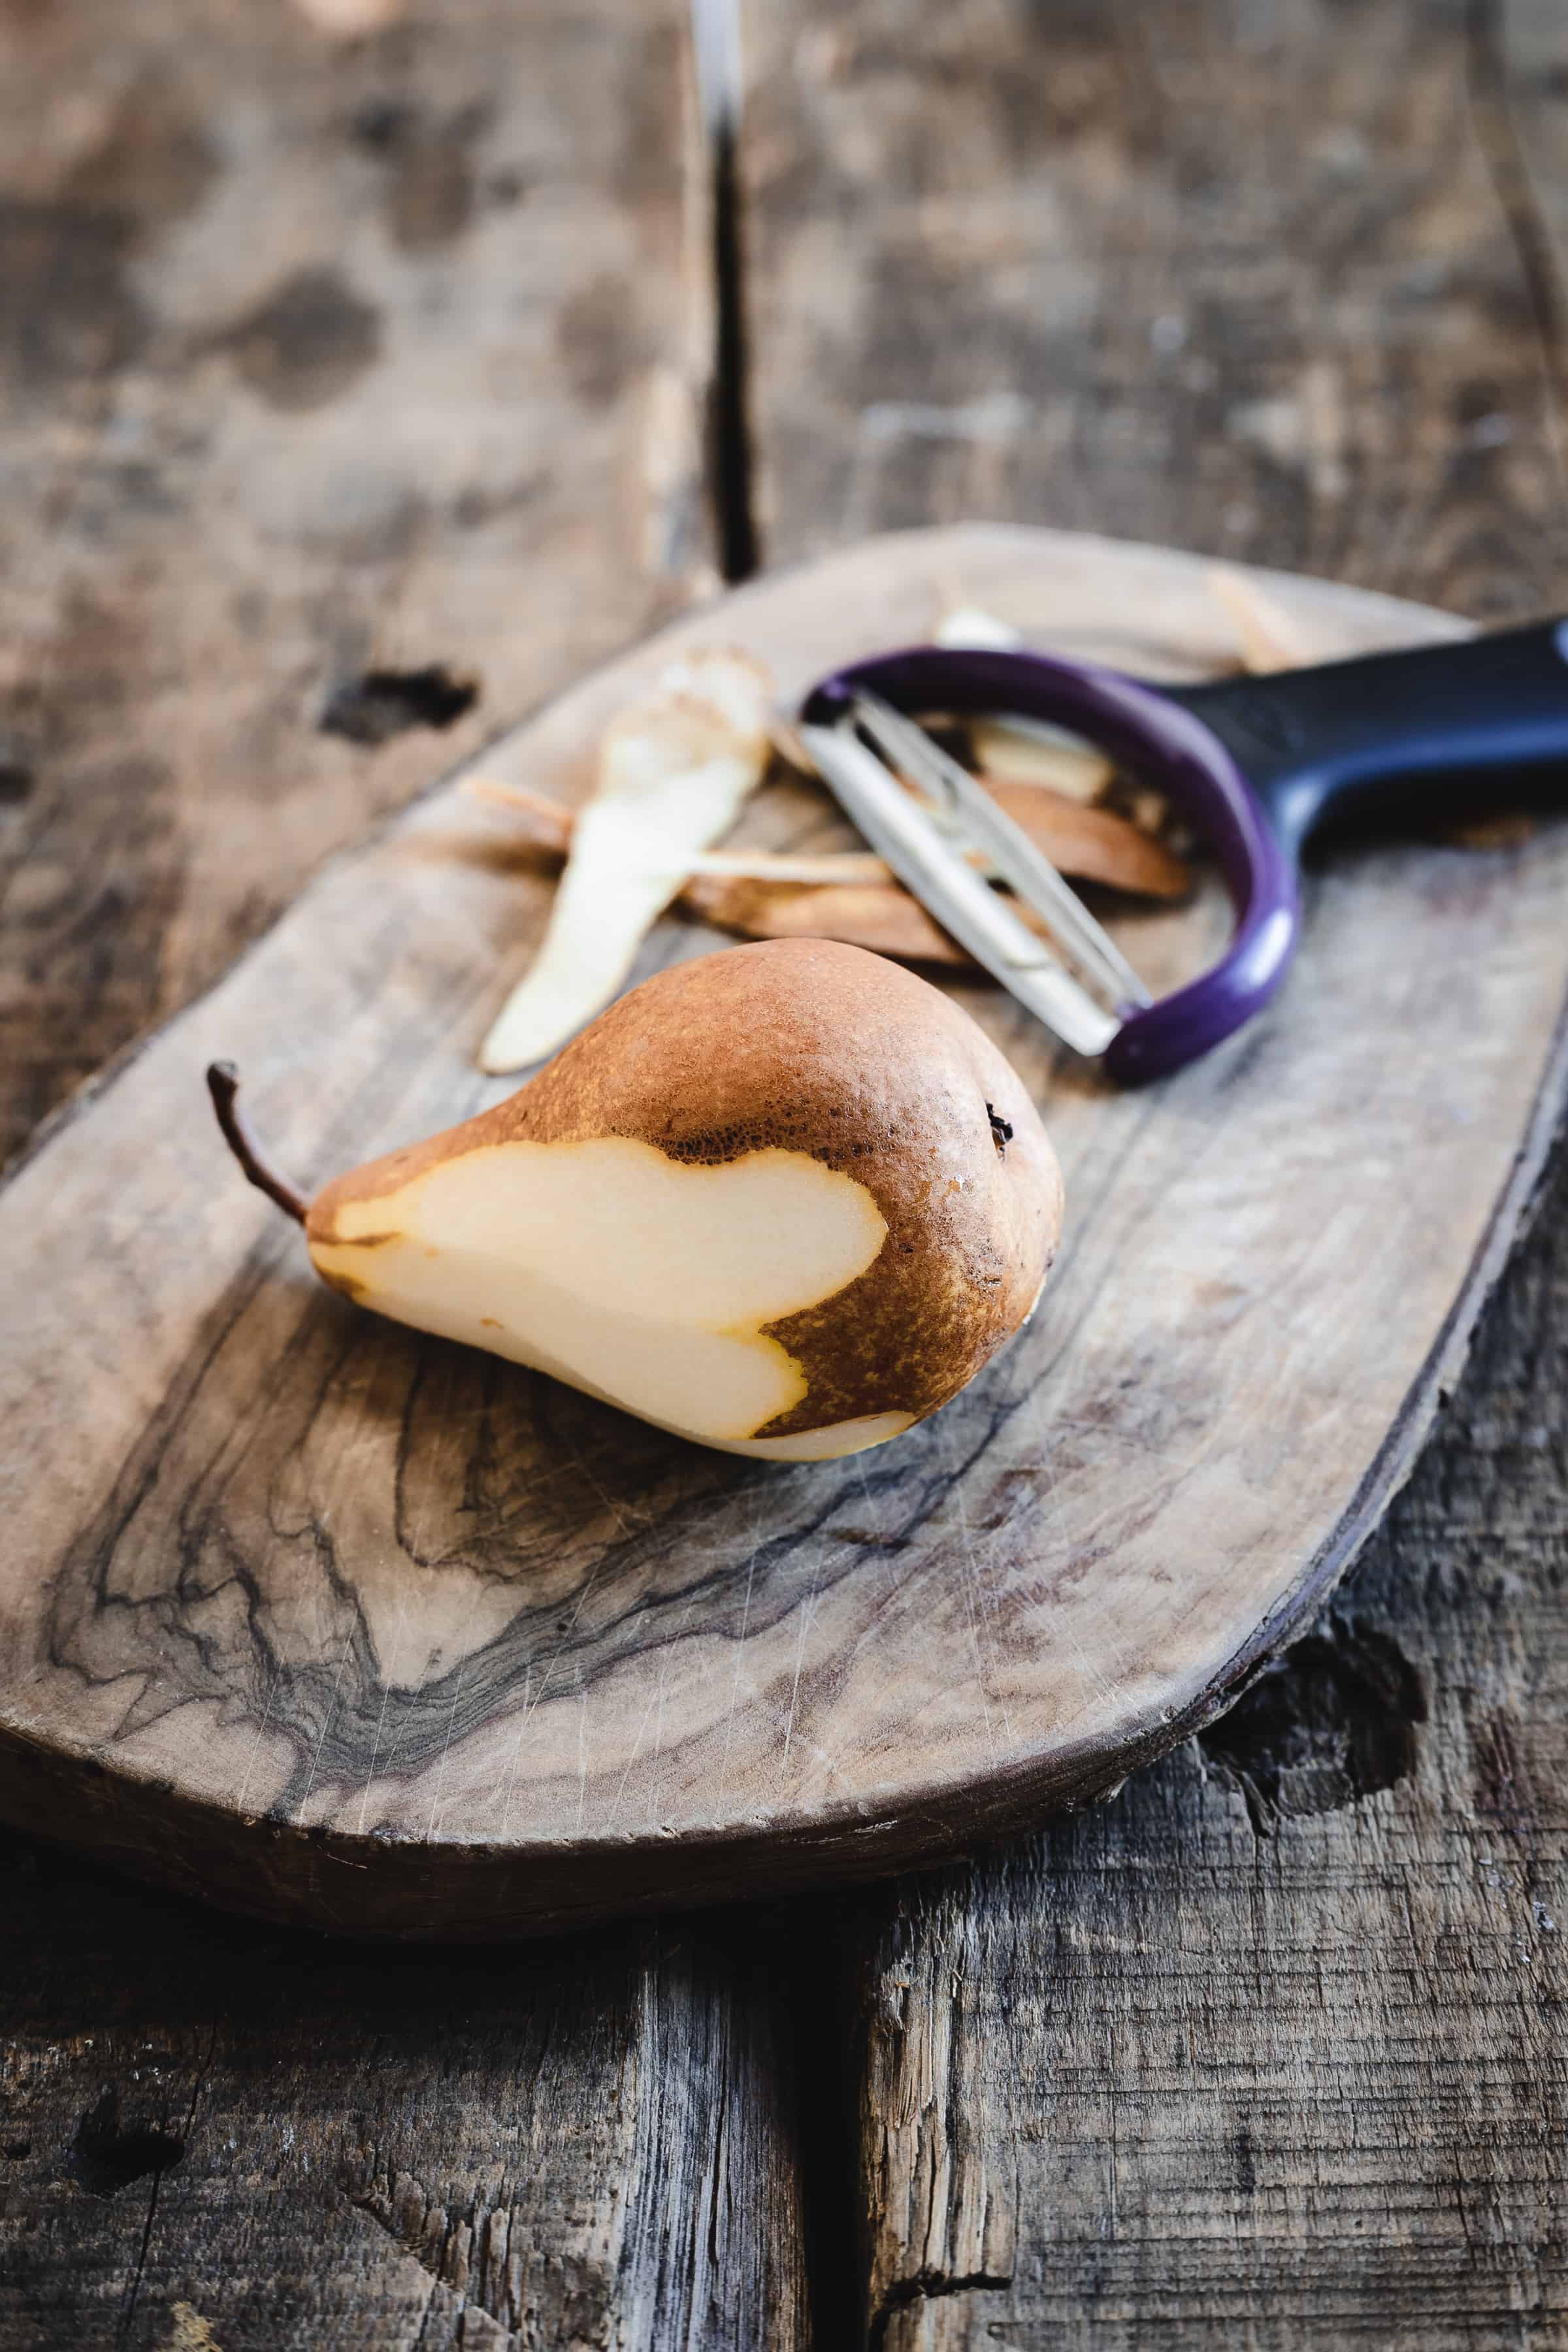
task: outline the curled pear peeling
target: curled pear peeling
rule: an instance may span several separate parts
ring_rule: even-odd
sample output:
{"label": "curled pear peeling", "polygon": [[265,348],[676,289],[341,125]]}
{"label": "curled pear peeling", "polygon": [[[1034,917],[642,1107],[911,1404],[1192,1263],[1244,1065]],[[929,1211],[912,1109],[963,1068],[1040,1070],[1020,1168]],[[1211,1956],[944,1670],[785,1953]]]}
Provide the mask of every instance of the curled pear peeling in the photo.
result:
{"label": "curled pear peeling", "polygon": [[553,1053],[623,986],[647,932],[680,889],[687,856],[721,839],[761,780],[771,754],[767,724],[772,679],[760,664],[742,653],[712,649],[693,654],[665,670],[655,698],[621,714],[601,739],[596,788],[572,824],[563,874],[541,944],[528,972],[510,993],[482,1043],[479,1066],[495,1075],[512,1073]]}
{"label": "curled pear peeling", "polygon": [[208,1075],[221,1124],[247,1174],[300,1222],[322,1280],[370,1309],[543,1370],[679,1434],[729,1452],[794,1462],[848,1454],[898,1435],[952,1398],[1032,1314],[1058,1247],[1063,1188],[1052,1147],[1023,1083],[967,1013],[920,978],[859,949],[813,939],[743,946],[665,970],[613,1004],[519,1093],[464,1124],[339,1176],[310,1202],[270,1171],[237,1110],[235,1073],[223,1064]]}

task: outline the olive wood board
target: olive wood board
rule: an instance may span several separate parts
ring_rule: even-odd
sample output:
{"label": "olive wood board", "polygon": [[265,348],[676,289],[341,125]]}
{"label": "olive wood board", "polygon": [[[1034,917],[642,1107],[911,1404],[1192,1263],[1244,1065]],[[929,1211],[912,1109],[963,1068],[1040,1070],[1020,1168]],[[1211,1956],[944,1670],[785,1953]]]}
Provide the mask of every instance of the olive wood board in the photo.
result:
{"label": "olive wood board", "polygon": [[[1069,1206],[1062,1255],[1034,1324],[946,1411],[881,1450],[788,1468],[701,1450],[526,1370],[361,1313],[310,1276],[298,1231],[240,1179],[209,1118],[204,1066],[230,1055],[276,1156],[305,1186],[501,1097],[472,1051],[541,930],[551,885],[508,852],[505,818],[463,788],[473,774],[581,798],[599,731],[682,647],[739,644],[769,662],[784,701],[837,662],[927,635],[949,601],[975,602],[1056,646],[1174,679],[1233,667],[1236,637],[1198,557],[1039,529],[968,526],[889,535],[743,588],[572,688],[321,875],[224,981],[68,1106],[7,1181],[0,1211],[4,1423],[0,1813],[228,1906],[356,1933],[482,1938],[891,1870],[1094,1797],[1215,1715],[1318,1606],[1408,1470],[1525,1209],[1565,1098],[1568,823],[1550,816],[1480,846],[1443,837],[1352,845],[1317,861],[1299,965],[1268,1015],[1201,1066],[1143,1093],[1119,1094],[982,980],[947,982],[1036,1089],[1063,1162]],[[1467,633],[1454,616],[1313,580],[1259,575],[1321,656]],[[1213,952],[1227,912],[1207,885],[1188,908],[1116,919],[1121,940],[1157,992]],[[786,782],[752,803],[746,838],[815,848],[848,840],[817,788]],[[721,936],[674,917],[650,940],[641,967],[724,947]]]}

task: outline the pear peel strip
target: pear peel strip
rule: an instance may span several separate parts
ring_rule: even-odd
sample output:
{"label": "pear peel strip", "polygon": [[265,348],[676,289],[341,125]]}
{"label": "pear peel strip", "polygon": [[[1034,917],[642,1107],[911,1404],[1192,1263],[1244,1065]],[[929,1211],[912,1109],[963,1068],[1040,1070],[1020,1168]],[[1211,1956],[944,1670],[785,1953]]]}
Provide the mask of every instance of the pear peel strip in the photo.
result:
{"label": "pear peel strip", "polygon": [[[1088,805],[1100,799],[1115,776],[1113,763],[1093,746],[1048,723],[997,714],[971,720],[969,731],[976,766],[991,777],[1011,783],[1038,784]],[[1026,644],[1022,631],[977,605],[961,602],[950,605],[938,622],[932,641],[945,649],[1015,651]]]}
{"label": "pear peel strip", "polygon": [[479,1049],[479,1066],[492,1074],[512,1073],[554,1053],[613,998],[627,979],[646,934],[679,893],[691,856],[707,850],[728,831],[768,766],[772,680],[763,666],[744,654],[715,651],[692,655],[662,674],[656,695],[616,719],[602,738],[597,786],[572,826],[566,864],[542,944],[527,974],[510,994]]}
{"label": "pear peel strip", "polygon": [[1235,631],[1242,667],[1251,675],[1265,675],[1309,664],[1321,656],[1310,645],[1293,614],[1253,576],[1225,565],[1209,566],[1205,582],[1212,599],[1221,607]]}
{"label": "pear peel strip", "polygon": [[988,776],[1001,782],[1050,790],[1087,806],[1099,802],[1116,777],[1115,766],[1101,751],[1062,732],[1058,740],[1005,719],[984,719],[971,722],[970,736],[974,764]]}
{"label": "pear peel strip", "polygon": [[[1089,803],[1100,798],[1114,774],[1112,764],[1092,750],[1048,728],[999,716],[972,725],[977,766],[1009,782],[1038,782]],[[1234,632],[1241,667],[1252,675],[1266,675],[1323,658],[1293,613],[1253,574],[1216,562],[1205,572],[1205,588]],[[944,647],[1010,649],[1025,645],[1025,635],[1013,625],[973,604],[961,601],[951,604],[937,625],[934,641]]]}
{"label": "pear peel strip", "polygon": [[[1152,835],[1153,829],[1038,785],[1020,787],[989,773],[978,779],[1063,872],[1153,899],[1176,900],[1189,894],[1193,879],[1184,862]],[[715,887],[730,882],[825,890],[898,889],[885,861],[868,852],[781,853],[742,848],[689,855],[672,883],[672,893],[708,920],[723,902]],[[572,835],[572,812],[526,789],[475,778],[468,788],[477,795],[517,813],[527,845],[545,857],[564,856]],[[967,852],[968,862],[997,879],[983,852]]]}
{"label": "pear peel strip", "polygon": [[837,887],[888,884],[893,877],[885,861],[872,852],[837,851],[809,854],[737,850],[700,853],[687,861],[686,875],[811,886]]}
{"label": "pear peel strip", "polygon": [[[1321,659],[1295,614],[1255,574],[1224,562],[1206,567],[1204,588],[1232,626],[1243,667],[1253,674],[1265,674]],[[944,647],[1009,650],[1025,646],[1026,635],[1014,625],[961,597],[950,603],[935,628],[933,642]],[[1038,730],[1039,740],[1055,730]]]}
{"label": "pear peel strip", "polygon": [[[891,871],[875,853],[837,851],[798,853],[743,849],[694,852],[668,870],[677,875],[677,887],[689,877],[700,877],[822,886],[887,883]],[[468,780],[466,789],[486,802],[510,810],[523,820],[522,840],[543,856],[568,856],[574,814],[563,804],[528,789],[481,777]]]}

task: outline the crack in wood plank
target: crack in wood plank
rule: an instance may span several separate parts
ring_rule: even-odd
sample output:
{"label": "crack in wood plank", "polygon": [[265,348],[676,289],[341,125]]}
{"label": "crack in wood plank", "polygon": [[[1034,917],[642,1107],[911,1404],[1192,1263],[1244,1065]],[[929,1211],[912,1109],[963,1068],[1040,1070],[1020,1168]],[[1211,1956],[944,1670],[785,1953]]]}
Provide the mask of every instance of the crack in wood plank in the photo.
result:
{"label": "crack in wood plank", "polygon": [[1561,493],[1568,494],[1568,451],[1563,445],[1568,425],[1568,295],[1555,241],[1537,188],[1513,104],[1508,29],[1508,0],[1467,0],[1469,88],[1477,132],[1517,257],[1539,344]]}

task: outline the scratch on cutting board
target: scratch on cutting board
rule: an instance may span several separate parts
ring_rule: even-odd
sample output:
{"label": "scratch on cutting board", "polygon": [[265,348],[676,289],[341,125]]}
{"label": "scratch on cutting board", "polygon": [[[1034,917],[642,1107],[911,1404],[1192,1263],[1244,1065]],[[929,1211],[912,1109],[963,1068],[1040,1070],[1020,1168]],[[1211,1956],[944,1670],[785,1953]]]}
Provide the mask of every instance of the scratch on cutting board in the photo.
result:
{"label": "scratch on cutting board", "polygon": [[[406,1706],[407,1717],[412,1717],[416,1715],[421,1696],[433,1670],[435,1654],[427,1648],[417,1678],[408,1696]],[[392,1755],[395,1757],[398,1744],[395,1741]]]}
{"label": "scratch on cutting board", "polygon": [[652,1717],[658,1695],[657,1685],[647,1701],[613,1801],[606,1817],[606,1831],[615,1826],[629,1777],[637,1760],[647,1727]]}
{"label": "scratch on cutting board", "polygon": [[820,1586],[815,1580],[809,1593],[800,1606],[796,1652],[791,1696],[785,1726],[782,1762],[787,1768],[793,1738],[799,1687],[803,1669],[805,1641],[819,1597]]}
{"label": "scratch on cutting board", "polygon": [[296,1815],[301,1819],[313,1790],[320,1764],[336,1712],[343,1672],[353,1649],[352,1634],[345,1633],[340,1654],[329,1706],[323,1716],[321,1727],[312,1751],[310,1765],[304,1789],[296,1808]]}
{"label": "scratch on cutting board", "polygon": [[[364,1834],[367,1809],[379,1759],[385,1720],[393,1683],[392,1664],[389,1661],[383,1668],[383,1696],[370,1761],[366,1773],[358,1823],[358,1834]],[[395,1660],[400,1643],[407,1608],[406,1590],[400,1594],[397,1620],[394,1628],[393,1654]]]}
{"label": "scratch on cutting board", "polygon": [[510,1811],[514,1794],[521,1748],[533,1712],[543,1700],[555,1667],[565,1650],[605,1563],[603,1555],[584,1580],[572,1611],[562,1632],[562,1638],[545,1663],[537,1696],[532,1695],[532,1668],[531,1664],[525,1671],[524,1693],[519,1722],[509,1761],[502,1808],[502,1840],[506,1840],[510,1832]]}
{"label": "scratch on cutting board", "polygon": [[280,1636],[265,1700],[237,1801],[239,1811],[244,1812],[250,1781],[269,1726],[274,1698],[284,1675],[289,1644],[298,1633],[305,1601],[305,1590],[302,1584],[296,1591],[292,1615],[287,1633]]}
{"label": "scratch on cutting board", "polygon": [[451,1745],[460,1703],[463,1678],[472,1655],[469,1638],[481,1589],[479,1579],[470,1583],[469,1603],[458,1640],[459,1661],[454,1678],[454,1691],[438,1767],[426,1833],[427,1840],[433,1842],[437,1832],[440,1813],[446,1800],[446,1781]]}
{"label": "scratch on cutting board", "polygon": [[509,1833],[510,1806],[514,1793],[521,1748],[531,1711],[532,1664],[531,1660],[524,1668],[524,1685],[519,1707],[518,1721],[502,1781],[501,1797],[501,1837],[504,1842]]}
{"label": "scratch on cutting board", "polygon": [[940,1455],[949,1478],[948,1493],[952,1496],[958,1526],[963,1587],[974,1665],[975,1682],[980,1699],[988,1755],[994,1769],[998,1758],[989,1688],[989,1673],[977,1623],[976,1560],[962,1481],[960,1463],[949,1427],[943,1425],[940,1432]]}
{"label": "scratch on cutting board", "polygon": [[754,1535],[749,1552],[739,1634],[736,1643],[731,1696],[726,1717],[725,1736],[721,1765],[721,1777],[727,1777],[735,1722],[741,1697],[741,1683],[753,1588],[758,1546]]}
{"label": "scratch on cutting board", "polygon": [[586,1724],[588,1701],[586,1684],[579,1682],[578,1741],[578,1769],[579,1789],[576,1820],[576,1832],[580,1836],[583,1831],[585,1807],[587,1771]]}
{"label": "scratch on cutting board", "polygon": [[660,1644],[655,1692],[658,1706],[654,1733],[653,1749],[647,1774],[647,1822],[653,1827],[657,1805],[655,1769],[662,1755],[666,1706],[671,1662],[696,1602],[697,1593],[692,1590],[675,1626]]}

